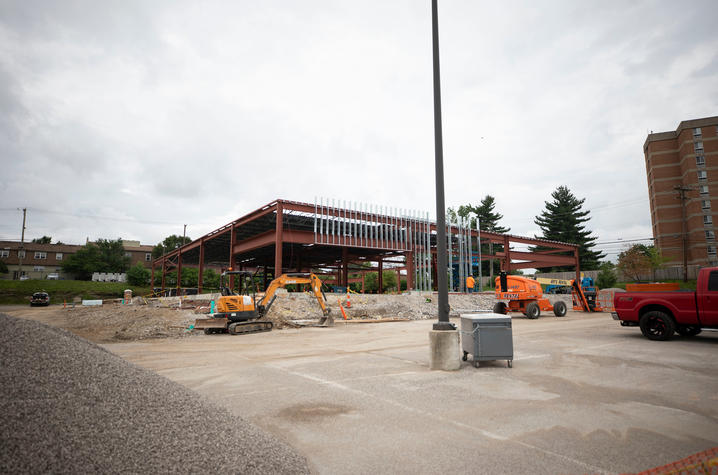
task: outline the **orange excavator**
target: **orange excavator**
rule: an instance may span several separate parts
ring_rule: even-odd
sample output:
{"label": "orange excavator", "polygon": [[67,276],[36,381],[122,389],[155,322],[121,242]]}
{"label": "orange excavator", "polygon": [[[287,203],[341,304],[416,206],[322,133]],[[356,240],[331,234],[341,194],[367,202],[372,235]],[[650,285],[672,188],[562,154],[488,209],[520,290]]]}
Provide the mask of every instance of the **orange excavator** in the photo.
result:
{"label": "orange excavator", "polygon": [[[207,318],[195,320],[194,329],[204,330],[205,334],[222,333],[238,334],[271,331],[273,327],[272,321],[260,320],[266,316],[275,300],[277,289],[293,284],[304,285],[309,285],[321,308],[322,314],[319,326],[332,326],[331,309],[326,306],[326,297],[321,288],[322,282],[315,274],[295,273],[284,274],[272,281],[261,299],[257,302],[256,293],[247,294],[252,287],[251,282],[246,286],[242,285],[248,278],[253,280],[254,274],[246,271],[226,271],[221,274],[221,280],[222,294],[216,302],[216,311]],[[224,286],[226,277],[231,275],[240,276],[240,294],[234,293],[229,288]],[[246,288],[244,294],[242,288]]]}

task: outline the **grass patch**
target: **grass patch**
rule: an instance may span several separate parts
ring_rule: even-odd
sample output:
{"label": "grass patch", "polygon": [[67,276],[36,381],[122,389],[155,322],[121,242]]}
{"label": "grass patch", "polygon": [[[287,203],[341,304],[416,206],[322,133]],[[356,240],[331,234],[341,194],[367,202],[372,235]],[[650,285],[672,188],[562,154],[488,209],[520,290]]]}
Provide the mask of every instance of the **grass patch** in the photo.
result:
{"label": "grass patch", "polygon": [[8,280],[0,280],[0,304],[29,304],[30,297],[35,292],[44,290],[49,293],[51,304],[58,304],[64,301],[72,302],[75,297],[83,299],[105,299],[122,298],[125,289],[131,289],[134,296],[141,295],[148,295],[152,290],[148,287],[138,287],[125,283],[80,281],[72,280],[28,280],[24,281]]}

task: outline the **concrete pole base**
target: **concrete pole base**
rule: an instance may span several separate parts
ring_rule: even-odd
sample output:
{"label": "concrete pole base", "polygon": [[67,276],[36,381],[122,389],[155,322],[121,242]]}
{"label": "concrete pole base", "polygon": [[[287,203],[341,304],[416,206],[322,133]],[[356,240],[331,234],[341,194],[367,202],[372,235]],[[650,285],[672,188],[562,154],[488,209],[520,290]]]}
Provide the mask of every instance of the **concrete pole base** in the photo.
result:
{"label": "concrete pole base", "polygon": [[431,330],[429,335],[430,339],[430,370],[441,370],[452,371],[460,369],[460,346],[459,329],[455,330]]}

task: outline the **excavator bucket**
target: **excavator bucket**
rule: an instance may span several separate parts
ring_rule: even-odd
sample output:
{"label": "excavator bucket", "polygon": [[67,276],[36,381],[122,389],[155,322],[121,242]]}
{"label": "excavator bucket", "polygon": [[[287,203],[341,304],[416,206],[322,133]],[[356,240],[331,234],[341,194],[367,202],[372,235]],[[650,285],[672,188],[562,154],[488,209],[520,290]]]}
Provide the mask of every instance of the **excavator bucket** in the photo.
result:
{"label": "excavator bucket", "polygon": [[321,317],[319,321],[318,326],[323,327],[330,327],[334,325],[334,320],[332,315],[331,314],[331,309],[327,308],[327,312]]}

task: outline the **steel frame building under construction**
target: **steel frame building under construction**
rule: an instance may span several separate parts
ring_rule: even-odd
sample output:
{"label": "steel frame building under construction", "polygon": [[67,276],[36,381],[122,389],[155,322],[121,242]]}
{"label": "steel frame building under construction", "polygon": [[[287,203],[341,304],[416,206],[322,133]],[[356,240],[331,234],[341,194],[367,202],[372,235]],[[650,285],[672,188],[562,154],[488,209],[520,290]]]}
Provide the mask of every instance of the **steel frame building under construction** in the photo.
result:
{"label": "steel frame building under construction", "polygon": [[[428,213],[373,205],[337,203],[322,199],[313,204],[282,200],[276,200],[183,246],[152,261],[152,283],[157,270],[162,273],[162,291],[166,288],[166,273],[176,269],[178,288],[183,267],[198,267],[198,291],[202,293],[204,269],[209,267],[242,270],[264,269],[275,277],[287,272],[312,272],[331,276],[324,279],[326,283],[348,286],[350,282],[362,281],[366,272],[378,272],[379,288],[381,292],[383,270],[397,271],[399,283],[405,277],[408,290],[432,291],[436,281],[436,224],[430,221]],[[466,220],[447,226],[447,246],[451,276],[457,273],[458,285],[451,284],[452,289],[465,290],[464,280],[481,261],[500,260],[502,270],[558,266],[575,266],[577,279],[579,275],[578,246],[571,244],[470,229]],[[482,256],[478,242],[495,244],[502,251]],[[514,244],[537,247],[532,251],[513,251]]]}

